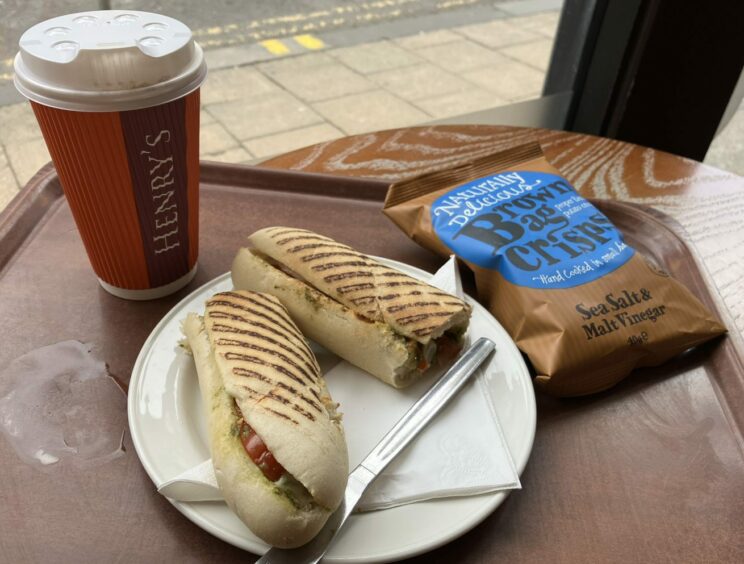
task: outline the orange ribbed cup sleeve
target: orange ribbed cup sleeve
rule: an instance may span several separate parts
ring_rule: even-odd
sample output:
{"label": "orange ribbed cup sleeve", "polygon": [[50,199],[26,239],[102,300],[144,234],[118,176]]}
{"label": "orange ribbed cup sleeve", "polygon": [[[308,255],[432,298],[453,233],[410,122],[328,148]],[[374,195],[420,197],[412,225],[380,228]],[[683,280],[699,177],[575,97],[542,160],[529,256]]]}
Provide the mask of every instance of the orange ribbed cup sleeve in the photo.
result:
{"label": "orange ribbed cup sleeve", "polygon": [[94,271],[101,280],[115,287],[131,290],[148,289],[165,285],[185,275],[195,266],[198,254],[199,124],[199,90],[182,98],[154,107],[122,112],[77,112],[53,108],[31,102]]}

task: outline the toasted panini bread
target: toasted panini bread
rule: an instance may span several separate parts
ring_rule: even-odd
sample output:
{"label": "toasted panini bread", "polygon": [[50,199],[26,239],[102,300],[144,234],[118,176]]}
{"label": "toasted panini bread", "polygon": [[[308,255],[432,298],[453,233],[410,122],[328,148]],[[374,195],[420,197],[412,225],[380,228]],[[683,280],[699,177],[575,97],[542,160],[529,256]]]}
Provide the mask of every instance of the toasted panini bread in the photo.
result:
{"label": "toasted panini bread", "polygon": [[210,448],[216,476],[228,504],[248,527],[267,543],[281,547],[300,546],[313,538],[342,500],[348,473],[348,456],[341,425],[312,351],[282,305],[271,295],[237,291],[217,294],[207,301],[204,317],[191,313],[182,325],[196,363],[200,387],[209,423]]}
{"label": "toasted panini bread", "polygon": [[453,357],[462,346],[462,338],[468,326],[471,309],[465,302],[426,283],[380,263],[348,246],[307,230],[282,227],[270,227],[256,232],[248,238],[252,248],[240,249],[233,263],[232,274],[234,287],[271,293],[279,297],[305,335],[352,363],[395,387],[404,387],[416,381],[437,359]]}

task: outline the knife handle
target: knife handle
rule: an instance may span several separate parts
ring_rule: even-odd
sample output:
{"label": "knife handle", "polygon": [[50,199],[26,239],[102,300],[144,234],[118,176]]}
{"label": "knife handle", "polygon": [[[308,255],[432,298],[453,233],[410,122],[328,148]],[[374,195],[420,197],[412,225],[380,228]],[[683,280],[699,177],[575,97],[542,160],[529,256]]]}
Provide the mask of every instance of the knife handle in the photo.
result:
{"label": "knife handle", "polygon": [[379,475],[390,462],[402,451],[421,430],[444,406],[465,383],[469,377],[486,357],[495,349],[495,344],[487,338],[479,338],[453,365],[427,393],[418,400],[381,440],[364,460],[360,463],[375,476]]}

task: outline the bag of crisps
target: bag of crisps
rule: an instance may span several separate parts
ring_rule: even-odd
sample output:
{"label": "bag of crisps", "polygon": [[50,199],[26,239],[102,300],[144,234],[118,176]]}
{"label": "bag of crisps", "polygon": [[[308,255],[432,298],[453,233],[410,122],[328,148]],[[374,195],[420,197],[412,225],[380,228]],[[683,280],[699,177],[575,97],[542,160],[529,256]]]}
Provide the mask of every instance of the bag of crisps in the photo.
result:
{"label": "bag of crisps", "polygon": [[538,144],[532,143],[507,150],[453,168],[432,172],[390,185],[383,210],[411,239],[444,256],[454,253],[474,271],[479,297],[533,364],[537,387],[554,396],[588,395],[612,387],[636,367],[656,365],[727,330],[688,290],[625,243],[622,233],[547,162]]}

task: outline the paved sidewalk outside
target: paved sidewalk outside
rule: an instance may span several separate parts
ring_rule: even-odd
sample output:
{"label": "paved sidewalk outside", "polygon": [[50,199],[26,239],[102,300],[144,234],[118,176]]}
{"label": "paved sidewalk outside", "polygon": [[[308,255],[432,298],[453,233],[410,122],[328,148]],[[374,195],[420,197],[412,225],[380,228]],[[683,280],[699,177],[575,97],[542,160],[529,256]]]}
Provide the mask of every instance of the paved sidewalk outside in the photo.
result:
{"label": "paved sidewalk outside", "polygon": [[[524,16],[501,19],[342,48],[331,47],[301,55],[287,56],[244,66],[212,70],[202,90],[200,153],[203,159],[237,163],[251,161],[350,134],[407,126],[536,97],[540,94],[559,17],[557,9]],[[50,157],[28,103],[21,103],[0,107],[0,209],[4,208],[13,196]],[[209,68],[224,66],[233,52],[228,50],[206,51]]]}
{"label": "paved sidewalk outside", "polygon": [[[559,14],[557,9],[544,11],[341,48],[329,48],[300,55],[288,55],[241,66],[229,66],[248,51],[232,48],[206,51],[211,72],[202,90],[201,134],[200,147],[202,159],[236,163],[247,162],[350,134],[419,124],[539,96],[549,60]],[[51,160],[28,102],[0,107],[0,211],[37,170]],[[706,162],[744,175],[741,146],[744,141],[744,110],[740,110],[721,136],[714,142]]]}

